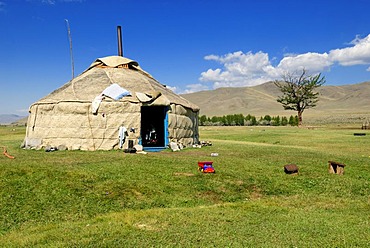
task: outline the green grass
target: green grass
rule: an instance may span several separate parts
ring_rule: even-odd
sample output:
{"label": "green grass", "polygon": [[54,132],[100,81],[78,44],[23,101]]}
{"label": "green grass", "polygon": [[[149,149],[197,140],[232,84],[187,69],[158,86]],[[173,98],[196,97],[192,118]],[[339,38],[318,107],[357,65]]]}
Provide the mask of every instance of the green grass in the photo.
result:
{"label": "green grass", "polygon": [[[213,146],[199,149],[188,148],[179,152],[166,151],[142,155],[111,151],[84,152],[80,151],[63,151],[49,152],[19,149],[24,136],[25,128],[0,127],[0,146],[6,146],[10,154],[17,157],[13,160],[0,156],[0,247],[9,247],[182,247],[370,247],[370,135],[359,137],[352,135],[359,130],[324,128],[308,129],[288,127],[202,127],[200,131],[202,140],[212,140]],[[327,160],[334,160],[347,164],[344,176],[328,174]],[[213,160],[216,174],[202,174],[197,171],[197,161]],[[288,163],[297,163],[300,172],[298,176],[286,175],[283,171],[283,166]],[[219,153],[219,157],[210,157],[213,152]]]}

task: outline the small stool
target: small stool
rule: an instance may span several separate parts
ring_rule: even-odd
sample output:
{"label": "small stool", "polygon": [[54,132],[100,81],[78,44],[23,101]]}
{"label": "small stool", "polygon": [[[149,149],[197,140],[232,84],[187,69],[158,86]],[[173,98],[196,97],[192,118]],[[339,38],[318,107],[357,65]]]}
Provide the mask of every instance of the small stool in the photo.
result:
{"label": "small stool", "polygon": [[329,167],[328,165],[329,173],[334,174],[343,175],[344,173],[344,167],[346,166],[345,164],[333,161],[328,161]]}
{"label": "small stool", "polygon": [[295,164],[288,164],[284,166],[284,172],[287,174],[297,174],[299,169],[297,165]]}

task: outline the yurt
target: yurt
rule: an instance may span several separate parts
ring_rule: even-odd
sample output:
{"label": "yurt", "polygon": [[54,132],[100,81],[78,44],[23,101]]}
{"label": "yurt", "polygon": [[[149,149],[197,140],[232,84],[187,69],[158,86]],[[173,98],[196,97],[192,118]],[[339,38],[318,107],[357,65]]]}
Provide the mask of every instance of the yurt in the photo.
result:
{"label": "yurt", "polygon": [[24,148],[39,149],[47,147],[57,148],[62,147],[69,150],[98,150],[127,149],[139,144],[146,150],[164,149],[171,141],[188,147],[199,142],[198,123],[198,116],[199,110],[197,106],[171,91],[142,69],[137,62],[121,56],[111,56],[97,59],[84,72],[61,87],[30,106],[26,134],[23,144]]}

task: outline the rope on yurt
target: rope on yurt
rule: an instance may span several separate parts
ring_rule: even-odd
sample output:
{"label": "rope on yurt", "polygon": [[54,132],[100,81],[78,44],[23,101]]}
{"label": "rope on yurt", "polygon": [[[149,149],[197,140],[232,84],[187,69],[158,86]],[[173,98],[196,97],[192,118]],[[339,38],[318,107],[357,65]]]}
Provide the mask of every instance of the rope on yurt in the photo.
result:
{"label": "rope on yurt", "polygon": [[71,82],[72,91],[74,95],[74,97],[77,99],[75,100],[79,100],[76,94],[74,86],[74,79],[72,79]]}
{"label": "rope on yurt", "polygon": [[36,107],[33,120],[32,127],[32,131],[34,131],[36,120],[37,115],[38,111],[38,109],[39,105],[37,103]]}
{"label": "rope on yurt", "polygon": [[109,74],[108,74],[106,70],[104,70],[104,71],[108,78],[111,84],[115,84],[114,83],[112,79]]}
{"label": "rope on yurt", "polygon": [[106,133],[107,127],[107,121],[108,115],[106,115],[103,117],[105,120],[105,126],[103,134],[103,138],[102,136],[101,141],[99,145],[96,149],[99,149],[102,145],[104,141]]}
{"label": "rope on yurt", "polygon": [[87,105],[87,116],[90,132],[90,134],[93,142],[93,146],[94,150],[96,150],[95,145],[95,141],[91,125],[90,118],[90,105]]}
{"label": "rope on yurt", "polygon": [[99,145],[96,145],[95,143],[96,138],[94,136],[91,124],[90,116],[91,114],[90,107],[88,104],[88,108],[87,115],[88,121],[90,132],[91,137],[93,142],[93,146],[94,150],[98,150],[102,145],[104,141],[106,133],[107,121],[107,116],[106,114],[104,118],[105,120],[105,126],[103,134],[103,136]]}

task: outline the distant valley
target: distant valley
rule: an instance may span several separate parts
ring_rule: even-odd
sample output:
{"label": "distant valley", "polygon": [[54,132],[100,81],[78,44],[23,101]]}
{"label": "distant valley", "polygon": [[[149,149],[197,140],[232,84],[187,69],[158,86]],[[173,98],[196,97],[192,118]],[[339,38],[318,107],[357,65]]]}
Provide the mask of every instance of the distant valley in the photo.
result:
{"label": "distant valley", "polygon": [[[293,111],[286,111],[276,100],[281,93],[272,81],[264,84],[252,87],[224,88],[219,88],[214,90],[197,92],[189,94],[180,95],[200,107],[200,115],[205,115],[209,117],[216,116],[221,116],[231,114],[250,114],[257,117],[266,115],[277,116],[288,116],[297,114]],[[312,109],[305,110],[303,117],[314,121],[322,121],[342,122],[344,118],[348,121],[357,122],[370,117],[370,82],[365,82],[357,84],[338,86],[323,86],[319,88],[319,101],[316,107]]]}

